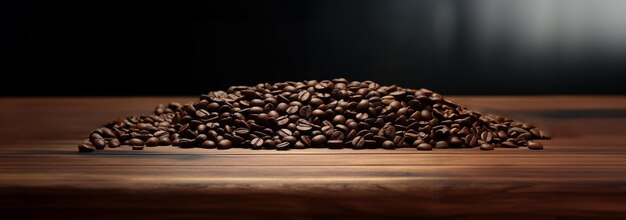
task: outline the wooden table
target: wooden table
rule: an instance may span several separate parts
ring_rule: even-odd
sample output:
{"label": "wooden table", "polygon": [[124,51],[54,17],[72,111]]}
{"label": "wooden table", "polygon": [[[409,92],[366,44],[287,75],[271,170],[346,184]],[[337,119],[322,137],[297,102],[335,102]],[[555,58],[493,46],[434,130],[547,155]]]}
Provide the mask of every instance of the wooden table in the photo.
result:
{"label": "wooden table", "polygon": [[534,219],[578,218],[585,219],[626,219],[626,96],[537,96],[533,97],[450,97],[453,101],[483,112],[497,113],[533,123],[551,133],[553,140],[543,141],[546,150],[503,149],[487,152],[477,149],[449,149],[424,152],[409,148],[392,150],[315,149],[279,151],[236,149],[228,150],[182,149],[171,147],[147,148],[143,151],[131,151],[129,147],[79,154],[76,145],[89,131],[114,118],[135,114],[150,113],[156,104],[177,101],[184,102],[194,99],[185,97],[131,98],[0,98],[0,216],[18,217],[119,219],[151,216],[155,218],[250,218],[267,217],[324,218],[328,217],[361,218],[407,217],[501,219],[509,216]]}

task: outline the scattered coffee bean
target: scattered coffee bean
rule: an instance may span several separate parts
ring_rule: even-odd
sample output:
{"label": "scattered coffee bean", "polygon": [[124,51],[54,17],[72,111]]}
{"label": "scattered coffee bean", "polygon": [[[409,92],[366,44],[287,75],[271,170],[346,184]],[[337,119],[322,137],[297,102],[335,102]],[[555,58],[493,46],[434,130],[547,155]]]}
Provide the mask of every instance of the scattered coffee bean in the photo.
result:
{"label": "scattered coffee bean", "polygon": [[528,141],[527,144],[528,149],[535,150],[541,150],[543,149],[543,145],[541,143],[534,141]]}

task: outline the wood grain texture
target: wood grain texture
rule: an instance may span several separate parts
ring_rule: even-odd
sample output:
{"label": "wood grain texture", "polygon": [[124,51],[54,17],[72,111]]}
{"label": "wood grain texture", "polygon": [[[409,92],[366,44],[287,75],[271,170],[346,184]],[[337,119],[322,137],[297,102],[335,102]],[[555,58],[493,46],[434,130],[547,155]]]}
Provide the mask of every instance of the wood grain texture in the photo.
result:
{"label": "wood grain texture", "polygon": [[452,149],[423,152],[408,148],[390,150],[310,149],[285,151],[248,150],[182,149],[171,147],[148,147],[143,151],[132,151],[128,146],[86,154],[77,152],[76,145],[89,131],[110,120],[129,115],[150,113],[156,104],[174,101],[187,102],[195,99],[182,97],[132,98],[1,98],[0,103],[0,210],[3,216],[38,218],[87,218],[95,219],[128,218],[313,218],[384,218],[405,217],[471,219],[626,219],[626,96],[537,96],[532,97],[450,97],[454,101],[479,111],[496,113],[532,123],[549,132],[554,140],[543,141],[546,150],[502,149],[486,152],[475,149]]}

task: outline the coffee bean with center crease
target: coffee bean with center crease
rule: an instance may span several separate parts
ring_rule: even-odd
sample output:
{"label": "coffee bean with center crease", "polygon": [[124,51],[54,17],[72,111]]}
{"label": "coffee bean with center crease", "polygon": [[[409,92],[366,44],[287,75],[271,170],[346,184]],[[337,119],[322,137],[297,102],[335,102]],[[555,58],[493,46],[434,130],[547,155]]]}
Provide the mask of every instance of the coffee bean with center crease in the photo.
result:
{"label": "coffee bean with center crease", "polygon": [[154,146],[158,146],[160,141],[159,138],[155,137],[150,137],[146,142],[146,146],[150,146],[150,147]]}
{"label": "coffee bean with center crease", "polygon": [[359,136],[355,137],[352,141],[352,145],[357,149],[362,149],[365,144],[365,140],[362,136]]}
{"label": "coffee bean with center crease", "polygon": [[291,130],[284,128],[285,129],[280,129],[278,132],[278,134],[282,137],[291,136],[293,134]]}
{"label": "coffee bean with center crease", "polygon": [[297,106],[291,106],[287,108],[286,111],[287,114],[293,114],[298,113],[299,107]]}
{"label": "coffee bean with center crease", "polygon": [[297,129],[300,131],[305,132],[309,131],[313,128],[312,126],[308,124],[301,123],[297,125]]}
{"label": "coffee bean with center crease", "polygon": [[253,139],[252,139],[250,143],[252,148],[255,149],[261,149],[264,143],[264,140],[260,138],[255,138]]}
{"label": "coffee bean with center crease", "polygon": [[118,139],[114,138],[110,140],[109,139],[109,143],[108,147],[111,148],[116,148],[120,146],[121,144],[121,143]]}
{"label": "coffee bean with center crease", "polygon": [[105,148],[106,147],[106,143],[104,139],[96,139],[92,142],[93,144],[93,145],[96,149],[101,150]]}
{"label": "coffee bean with center crease", "polygon": [[290,145],[292,145],[288,142],[282,142],[280,143],[275,146],[277,150],[288,150],[290,149]]}

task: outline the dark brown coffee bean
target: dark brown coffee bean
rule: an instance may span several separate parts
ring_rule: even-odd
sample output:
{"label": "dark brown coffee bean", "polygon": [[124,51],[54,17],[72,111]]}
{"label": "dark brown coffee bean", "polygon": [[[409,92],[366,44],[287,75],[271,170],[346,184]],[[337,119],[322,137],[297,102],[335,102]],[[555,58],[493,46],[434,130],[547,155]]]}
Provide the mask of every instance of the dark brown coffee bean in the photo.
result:
{"label": "dark brown coffee bean", "polygon": [[305,103],[303,102],[308,102],[310,100],[311,96],[311,95],[308,91],[304,90],[305,91],[301,91],[298,95],[298,97],[299,101]]}
{"label": "dark brown coffee bean", "polygon": [[386,149],[391,149],[395,148],[395,143],[394,145],[393,141],[389,140],[386,140],[382,143],[382,147]]}
{"label": "dark brown coffee bean", "polygon": [[283,138],[282,137],[282,142],[288,142],[292,144],[296,142],[297,142],[297,138],[293,136],[287,136]]}
{"label": "dark brown coffee bean", "polygon": [[483,150],[494,150],[494,145],[488,143],[484,143],[480,145],[480,149]]}
{"label": "dark brown coffee bean", "polygon": [[527,144],[528,149],[535,150],[541,150],[543,149],[543,145],[541,143],[534,141],[528,141]]}
{"label": "dark brown coffee bean", "polygon": [[166,136],[162,136],[164,137],[160,137],[159,140],[159,145],[163,146],[167,146],[172,144],[171,139]]}
{"label": "dark brown coffee bean", "polygon": [[130,139],[130,142],[129,142],[131,146],[142,146],[144,145],[144,141],[140,140],[142,139],[135,138]]}
{"label": "dark brown coffee bean", "polygon": [[284,128],[285,129],[280,129],[278,132],[278,134],[282,137],[291,136],[293,134],[291,130]]}
{"label": "dark brown coffee bean", "polygon": [[305,135],[300,137],[300,141],[306,146],[304,147],[310,147],[312,144],[311,138],[308,136]]}
{"label": "dark brown coffee bean", "polygon": [[359,120],[364,120],[370,117],[369,116],[367,113],[363,112],[362,113],[358,113],[356,114],[356,118],[361,119]]}
{"label": "dark brown coffee bean", "polygon": [[288,117],[286,116],[280,116],[282,117],[277,118],[277,125],[280,126],[284,126],[290,123],[288,122],[290,121]]}
{"label": "dark brown coffee bean", "polygon": [[420,143],[416,146],[417,150],[425,151],[429,151],[432,150],[432,146],[430,144],[426,143]]}
{"label": "dark brown coffee bean", "polygon": [[110,139],[109,142],[108,147],[111,148],[116,148],[120,146],[121,144],[121,143],[118,139],[114,138],[112,139]]}
{"label": "dark brown coffee bean", "polygon": [[298,113],[299,107],[297,106],[290,106],[286,109],[286,113],[289,114],[294,114]]}
{"label": "dark brown coffee bean", "polygon": [[361,136],[356,136],[352,141],[352,145],[356,148],[358,149],[363,148],[363,147],[365,144],[365,139]]}
{"label": "dark brown coffee bean", "polygon": [[96,150],[94,146],[87,144],[86,144],[83,143],[78,145],[79,152],[92,152]]}
{"label": "dark brown coffee bean", "polygon": [[512,142],[510,141],[505,141],[501,143],[502,145],[502,147],[509,148],[517,148],[518,146]]}
{"label": "dark brown coffee bean", "polygon": [[264,144],[264,140],[260,138],[255,138],[253,139],[252,139],[250,143],[252,147],[252,148],[261,149]]}
{"label": "dark brown coffee bean", "polygon": [[231,141],[227,139],[222,139],[224,140],[219,141],[217,145],[217,148],[220,149],[229,149],[231,148],[233,144],[232,141]]}
{"label": "dark brown coffee bean", "polygon": [[335,149],[339,149],[343,147],[344,146],[344,142],[341,140],[328,140],[326,144],[330,147],[328,148]]}
{"label": "dark brown coffee bean", "polygon": [[288,150],[290,149],[290,145],[292,145],[288,142],[282,142],[280,143],[275,146],[277,150]]}
{"label": "dark brown coffee bean", "polygon": [[321,146],[327,142],[327,140],[326,136],[322,135],[317,135],[312,138],[311,137],[311,142],[313,146]]}
{"label": "dark brown coffee bean", "polygon": [[449,144],[445,141],[437,141],[435,144],[435,148],[438,149],[445,149],[449,147]]}
{"label": "dark brown coffee bean", "polygon": [[155,137],[150,137],[146,142],[146,146],[158,146],[160,141],[159,142],[159,138]]}
{"label": "dark brown coffee bean", "polygon": [[491,132],[487,131],[485,131],[481,133],[481,139],[487,142],[491,142],[492,138],[493,137]]}
{"label": "dark brown coffee bean", "polygon": [[132,145],[131,148],[133,150],[143,150],[144,148],[144,146],[142,145]]}
{"label": "dark brown coffee bean", "polygon": [[106,147],[106,143],[104,139],[94,139],[96,140],[92,141],[93,145],[96,149],[101,150],[105,148]]}
{"label": "dark brown coffee bean", "polygon": [[369,101],[366,99],[361,100],[357,105],[356,108],[357,111],[362,111],[360,112],[367,110],[369,107]]}
{"label": "dark brown coffee bean", "polygon": [[268,149],[275,149],[276,147],[276,142],[274,140],[270,139],[266,140],[264,142],[263,148]]}
{"label": "dark brown coffee bean", "polygon": [[202,148],[204,148],[209,149],[216,148],[216,143],[214,141],[210,140],[207,140],[203,142],[200,146]]}
{"label": "dark brown coffee bean", "polygon": [[312,125],[306,124],[301,123],[297,125],[297,129],[302,132],[306,132],[311,130],[314,127],[310,126]]}
{"label": "dark brown coffee bean", "polygon": [[449,144],[455,146],[459,146],[463,144],[463,141],[459,138],[455,136],[451,136],[448,141]]}
{"label": "dark brown coffee bean", "polygon": [[468,134],[465,138],[465,146],[468,147],[476,147],[478,144],[478,139],[477,135],[473,134]]}
{"label": "dark brown coffee bean", "polygon": [[347,121],[346,120],[345,116],[341,115],[336,115],[332,120],[332,122],[334,125],[343,124]]}
{"label": "dark brown coffee bean", "polygon": [[307,105],[308,106],[304,106],[301,108],[300,109],[299,113],[301,117],[306,118],[310,118],[312,113],[312,107]]}

